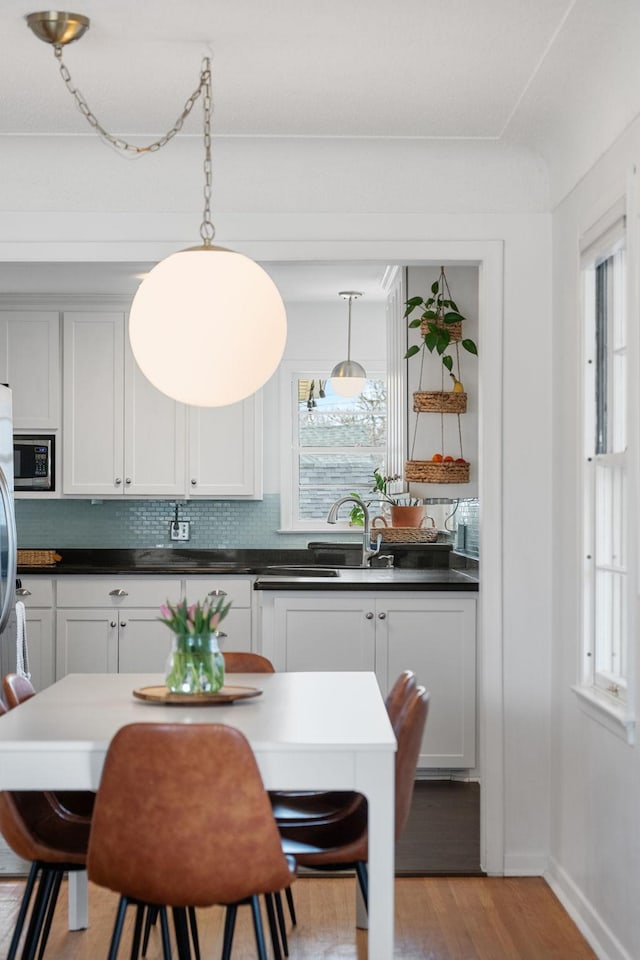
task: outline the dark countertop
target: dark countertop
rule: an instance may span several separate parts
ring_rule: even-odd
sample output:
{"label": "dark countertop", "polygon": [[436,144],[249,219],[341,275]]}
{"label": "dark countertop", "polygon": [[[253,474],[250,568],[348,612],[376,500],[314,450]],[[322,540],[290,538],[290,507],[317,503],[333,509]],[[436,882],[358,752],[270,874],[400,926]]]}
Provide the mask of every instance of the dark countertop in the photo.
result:
{"label": "dark countertop", "polygon": [[[247,549],[203,550],[183,548],[101,549],[55,548],[61,560],[47,565],[18,564],[18,576],[105,575],[258,575],[255,590],[307,589],[316,590],[392,589],[445,590],[478,591],[478,564],[452,553],[450,544],[406,545],[384,548],[383,553],[394,555],[394,569],[381,566],[363,570],[359,566],[360,547],[358,543],[319,542],[309,543],[308,549]],[[295,567],[311,568],[336,568],[338,576],[301,576],[295,571]]]}
{"label": "dark countertop", "polygon": [[452,569],[408,569],[394,568],[364,569],[344,568],[338,570],[338,576],[298,577],[283,575],[259,575],[254,584],[254,589],[264,591],[361,591],[440,591],[477,592],[479,588],[479,580],[477,571]]}

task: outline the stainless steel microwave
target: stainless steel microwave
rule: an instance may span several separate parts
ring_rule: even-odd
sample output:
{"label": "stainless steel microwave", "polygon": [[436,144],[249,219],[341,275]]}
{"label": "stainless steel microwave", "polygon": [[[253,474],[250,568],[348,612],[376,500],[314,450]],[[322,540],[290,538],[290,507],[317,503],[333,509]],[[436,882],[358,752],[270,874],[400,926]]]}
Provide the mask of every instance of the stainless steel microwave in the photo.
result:
{"label": "stainless steel microwave", "polygon": [[23,491],[29,491],[38,492],[55,490],[55,435],[14,435],[13,441],[14,457],[14,488],[16,492]]}

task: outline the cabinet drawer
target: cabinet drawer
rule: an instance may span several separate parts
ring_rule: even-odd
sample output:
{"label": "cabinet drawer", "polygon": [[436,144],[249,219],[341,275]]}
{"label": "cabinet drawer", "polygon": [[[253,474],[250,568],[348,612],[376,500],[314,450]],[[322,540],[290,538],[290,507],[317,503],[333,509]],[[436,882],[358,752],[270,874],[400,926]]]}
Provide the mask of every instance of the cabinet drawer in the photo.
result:
{"label": "cabinet drawer", "polygon": [[[58,607],[87,607],[98,608],[147,607],[158,608],[168,600],[175,602],[179,601],[181,596],[181,580],[173,577],[159,578],[100,577],[96,576],[90,578],[78,577],[65,577],[58,580],[57,589]],[[124,595],[116,595],[115,591],[124,591]]]}
{"label": "cabinet drawer", "polygon": [[20,593],[16,592],[16,600],[21,600],[27,608],[38,607],[52,607],[54,603],[53,598],[53,581],[49,578],[36,576],[34,577],[26,577],[20,576],[22,587],[20,588],[28,593]]}
{"label": "cabinet drawer", "polygon": [[204,599],[211,590],[223,590],[232,604],[232,608],[249,608],[251,604],[251,596],[252,578],[248,577],[243,579],[217,575],[213,577],[192,578],[186,579],[186,597],[190,603]]}

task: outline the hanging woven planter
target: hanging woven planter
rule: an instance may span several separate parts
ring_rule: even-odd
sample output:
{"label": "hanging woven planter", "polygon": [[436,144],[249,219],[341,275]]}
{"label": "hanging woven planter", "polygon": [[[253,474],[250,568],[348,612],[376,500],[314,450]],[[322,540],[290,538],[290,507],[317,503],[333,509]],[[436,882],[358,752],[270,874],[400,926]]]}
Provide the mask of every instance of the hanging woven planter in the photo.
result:
{"label": "hanging woven planter", "polygon": [[449,413],[465,413],[467,408],[467,392],[441,391],[418,391],[413,393],[413,411],[417,413],[424,412]]}
{"label": "hanging woven planter", "polygon": [[439,320],[423,320],[420,325],[420,331],[423,337],[429,332],[429,328],[428,324],[434,325],[440,329],[446,329],[450,335],[450,342],[461,341],[463,337],[462,326],[462,322],[446,323],[438,319]]}
{"label": "hanging woven planter", "polygon": [[417,460],[407,460],[405,464],[404,478],[409,482],[432,483],[469,483],[469,469],[470,465],[468,462],[460,463],[448,461],[444,462]]}

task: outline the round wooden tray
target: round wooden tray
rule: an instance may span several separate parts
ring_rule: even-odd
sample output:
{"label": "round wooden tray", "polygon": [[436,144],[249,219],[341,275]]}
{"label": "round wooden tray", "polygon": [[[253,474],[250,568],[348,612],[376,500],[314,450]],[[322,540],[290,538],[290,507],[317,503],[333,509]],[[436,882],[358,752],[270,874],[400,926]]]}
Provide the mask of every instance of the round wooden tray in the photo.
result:
{"label": "round wooden tray", "polygon": [[167,705],[196,706],[202,706],[233,703],[238,700],[254,698],[262,694],[262,689],[248,686],[238,686],[224,685],[217,693],[191,694],[171,693],[165,685],[143,687],[133,691],[133,696],[145,702]]}

